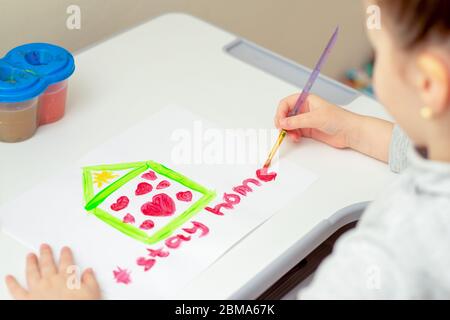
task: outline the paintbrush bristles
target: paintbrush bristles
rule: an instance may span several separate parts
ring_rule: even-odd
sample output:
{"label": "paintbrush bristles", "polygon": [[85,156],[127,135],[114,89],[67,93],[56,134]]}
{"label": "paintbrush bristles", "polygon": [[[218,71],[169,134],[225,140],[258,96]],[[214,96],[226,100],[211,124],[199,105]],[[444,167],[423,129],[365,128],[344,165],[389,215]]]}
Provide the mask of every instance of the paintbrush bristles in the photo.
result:
{"label": "paintbrush bristles", "polygon": [[276,142],[275,143],[263,167],[267,169],[270,165],[273,158],[279,148],[280,147],[283,140],[286,135],[287,132],[284,130],[282,130],[279,135]]}

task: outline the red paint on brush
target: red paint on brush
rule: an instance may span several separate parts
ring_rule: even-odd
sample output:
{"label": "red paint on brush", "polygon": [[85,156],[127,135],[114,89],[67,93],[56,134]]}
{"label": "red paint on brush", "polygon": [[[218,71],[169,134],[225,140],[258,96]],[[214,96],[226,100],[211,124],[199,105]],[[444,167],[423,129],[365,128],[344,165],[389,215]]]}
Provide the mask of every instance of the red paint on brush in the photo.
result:
{"label": "red paint on brush", "polygon": [[127,207],[129,203],[129,201],[128,197],[124,196],[122,196],[117,199],[116,203],[115,203],[111,205],[111,209],[115,211],[119,211]]}
{"label": "red paint on brush", "polygon": [[256,173],[257,176],[259,180],[266,182],[269,182],[275,180],[277,173],[273,172],[268,172],[268,168],[264,167],[262,168],[257,170]]}
{"label": "red paint on brush", "polygon": [[156,174],[152,171],[150,171],[140,176],[144,179],[153,181],[157,179],[157,178]]}
{"label": "red paint on brush", "polygon": [[144,182],[138,184],[136,189],[135,191],[135,195],[137,196],[146,194],[151,192],[153,188],[151,184]]}
{"label": "red paint on brush", "polygon": [[193,196],[191,191],[187,191],[185,192],[178,192],[176,195],[177,199],[181,201],[188,202],[190,202],[192,200],[192,196]]}
{"label": "red paint on brush", "polygon": [[176,208],[175,204],[172,198],[166,194],[162,193],[153,196],[152,201],[146,203],[141,206],[141,211],[144,215],[151,216],[170,216],[175,212]]}
{"label": "red paint on brush", "polygon": [[170,182],[166,180],[161,181],[157,186],[156,189],[162,189],[166,188],[170,186]]}
{"label": "red paint on brush", "polygon": [[126,270],[128,269],[123,269],[119,267],[117,267],[117,270],[113,270],[113,274],[115,279],[117,283],[122,283],[127,285],[130,283],[131,283],[130,271]]}

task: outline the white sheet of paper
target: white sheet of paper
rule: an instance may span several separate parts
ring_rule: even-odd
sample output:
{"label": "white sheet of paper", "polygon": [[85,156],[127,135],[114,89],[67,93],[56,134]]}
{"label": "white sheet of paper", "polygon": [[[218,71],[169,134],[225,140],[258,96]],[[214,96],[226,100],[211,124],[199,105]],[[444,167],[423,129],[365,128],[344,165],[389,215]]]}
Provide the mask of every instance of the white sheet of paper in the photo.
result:
{"label": "white sheet of paper", "polygon": [[[3,231],[34,249],[41,243],[46,242],[56,248],[67,245],[73,248],[77,264],[82,268],[93,267],[99,280],[105,298],[122,299],[148,299],[171,298],[235,244],[310,186],[316,178],[314,174],[286,161],[280,160],[272,166],[278,175],[275,181],[263,182],[246,196],[241,196],[241,201],[231,209],[222,209],[225,215],[219,216],[203,210],[191,219],[202,223],[209,228],[209,234],[203,237],[193,234],[190,241],[183,242],[178,249],[167,250],[170,256],[163,258],[156,257],[157,262],[152,269],[145,271],[135,261],[140,257],[147,257],[147,248],[157,249],[164,247],[164,242],[149,246],[123,234],[84,210],[81,178],[83,166],[135,162],[153,160],[162,164],[217,192],[217,197],[208,205],[212,207],[222,202],[223,193],[235,193],[231,188],[241,185],[244,179],[256,177],[255,171],[258,167],[256,163],[226,164],[204,164],[208,156],[198,157],[205,148],[198,145],[198,139],[193,136],[209,130],[210,137],[221,131],[218,127],[192,114],[183,107],[169,106],[159,112],[111,139],[81,159],[77,167],[69,168],[65,172],[52,176],[37,187],[1,207]],[[189,132],[192,139],[192,164],[182,163],[176,158],[178,138]],[[118,267],[130,270],[132,282],[127,285],[116,283],[112,272]],[[129,194],[133,192],[132,186],[125,186],[119,191]],[[237,141],[247,139],[242,130],[236,134]],[[181,229],[193,226],[189,220],[177,232],[183,233]],[[114,201],[114,197],[104,202],[106,208]],[[157,218],[156,224],[160,225],[164,218]],[[139,205],[127,209],[137,211]]]}

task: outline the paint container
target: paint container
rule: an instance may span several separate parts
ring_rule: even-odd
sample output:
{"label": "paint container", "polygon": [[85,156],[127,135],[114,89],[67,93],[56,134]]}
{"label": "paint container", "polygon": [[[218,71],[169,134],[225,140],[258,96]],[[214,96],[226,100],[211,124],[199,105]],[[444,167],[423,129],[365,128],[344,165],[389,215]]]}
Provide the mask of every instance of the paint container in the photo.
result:
{"label": "paint container", "polygon": [[0,141],[7,142],[19,142],[27,139],[33,136],[38,126],[38,99],[37,98],[26,101],[14,103],[0,103]]}
{"label": "paint container", "polygon": [[17,47],[10,51],[0,62],[0,142],[17,142],[25,140],[33,136],[39,125],[50,124],[64,117],[68,86],[68,78],[73,74],[75,67],[73,56],[66,50],[55,45],[40,43],[35,43]]}
{"label": "paint container", "polygon": [[67,95],[68,85],[68,80],[65,80],[58,83],[49,86],[45,92],[39,97],[39,124],[42,125],[49,124],[55,122],[59,120],[64,116],[65,112],[65,108]]}

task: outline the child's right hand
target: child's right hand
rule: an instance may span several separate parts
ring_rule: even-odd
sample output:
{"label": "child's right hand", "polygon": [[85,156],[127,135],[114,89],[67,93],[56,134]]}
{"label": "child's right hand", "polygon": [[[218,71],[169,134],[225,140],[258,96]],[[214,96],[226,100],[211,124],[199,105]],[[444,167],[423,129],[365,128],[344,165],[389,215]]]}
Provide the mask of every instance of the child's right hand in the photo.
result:
{"label": "child's right hand", "polygon": [[359,122],[358,115],[354,114],[326,101],[315,95],[309,95],[299,115],[288,117],[289,113],[293,108],[300,94],[296,94],[287,97],[280,101],[275,117],[275,126],[279,129],[284,129],[288,131],[288,135],[295,141],[299,141],[301,137],[307,137],[320,141],[337,148],[347,148],[351,147],[350,142]]}
{"label": "child's right hand", "polygon": [[280,101],[274,121],[277,128],[287,130],[289,136],[295,141],[299,141],[301,137],[307,137],[320,141],[337,148],[350,148],[377,159],[386,162],[388,161],[389,149],[393,126],[391,122],[372,117],[360,115],[346,110],[328,102],[315,95],[309,95],[299,115],[288,117],[289,112],[293,109],[300,94],[294,94]]}

